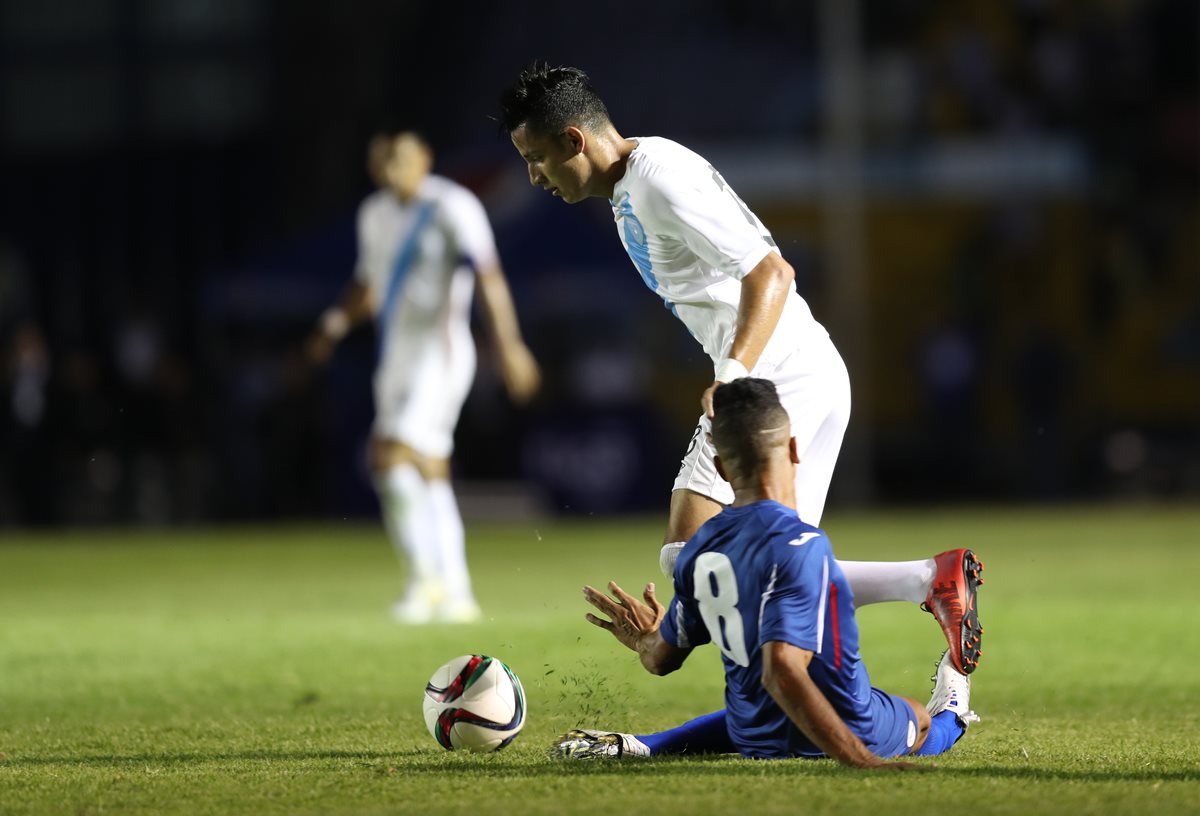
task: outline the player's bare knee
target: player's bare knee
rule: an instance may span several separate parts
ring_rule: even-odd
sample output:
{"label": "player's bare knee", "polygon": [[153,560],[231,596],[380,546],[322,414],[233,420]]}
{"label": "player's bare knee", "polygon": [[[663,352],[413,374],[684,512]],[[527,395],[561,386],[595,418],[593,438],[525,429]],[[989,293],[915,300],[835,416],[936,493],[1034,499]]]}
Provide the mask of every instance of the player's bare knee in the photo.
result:
{"label": "player's bare knee", "polygon": [[412,464],[421,474],[422,468],[420,455],[409,446],[397,440],[381,437],[372,437],[368,446],[368,464],[373,473],[379,474],[405,464]]}

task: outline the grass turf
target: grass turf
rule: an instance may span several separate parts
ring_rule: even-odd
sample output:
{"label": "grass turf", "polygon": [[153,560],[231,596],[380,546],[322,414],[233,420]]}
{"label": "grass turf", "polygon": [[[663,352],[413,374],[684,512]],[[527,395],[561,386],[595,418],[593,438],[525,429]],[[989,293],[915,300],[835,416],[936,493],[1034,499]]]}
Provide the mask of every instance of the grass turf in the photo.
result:
{"label": "grass turf", "polygon": [[[0,536],[0,813],[506,813],[557,814],[578,809],[641,813],[927,813],[949,807],[971,813],[1200,813],[1200,710],[1196,702],[1200,512],[1177,508],[1106,508],[845,514],[826,519],[836,549],[843,558],[914,558],[966,543],[976,548],[987,565],[980,606],[987,633],[972,703],[984,719],[928,774],[869,774],[814,761],[754,762],[729,756],[567,764],[549,759],[545,749],[557,733],[578,724],[651,731],[721,707],[721,675],[715,650],[704,648],[675,676],[650,678],[610,636],[586,624],[579,586],[614,578],[631,590],[656,578],[658,522],[589,522],[475,527],[469,531],[476,586],[490,620],[475,626],[400,628],[385,615],[400,578],[382,534],[373,526],[74,533]],[[424,728],[419,699],[430,672],[446,659],[469,651],[499,655],[522,677],[528,695],[529,719],[522,737],[500,754],[443,753]],[[913,607],[893,603],[860,610],[864,654],[876,685],[923,700],[942,639],[931,618]]]}

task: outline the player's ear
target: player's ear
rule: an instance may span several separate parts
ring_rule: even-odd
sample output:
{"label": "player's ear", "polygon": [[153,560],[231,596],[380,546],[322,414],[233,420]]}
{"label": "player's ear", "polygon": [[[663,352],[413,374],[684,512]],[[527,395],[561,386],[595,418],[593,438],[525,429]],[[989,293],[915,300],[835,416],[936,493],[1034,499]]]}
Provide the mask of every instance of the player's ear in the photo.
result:
{"label": "player's ear", "polygon": [[798,465],[800,462],[796,439],[794,436],[789,439],[789,455],[792,463]]}
{"label": "player's ear", "polygon": [[728,482],[729,480],[727,475],[723,467],[721,460],[719,456],[714,456],[713,460],[717,471],[721,478]]}
{"label": "player's ear", "polygon": [[575,126],[568,126],[563,135],[571,149],[573,155],[578,155],[586,150],[587,142],[586,134],[579,128]]}

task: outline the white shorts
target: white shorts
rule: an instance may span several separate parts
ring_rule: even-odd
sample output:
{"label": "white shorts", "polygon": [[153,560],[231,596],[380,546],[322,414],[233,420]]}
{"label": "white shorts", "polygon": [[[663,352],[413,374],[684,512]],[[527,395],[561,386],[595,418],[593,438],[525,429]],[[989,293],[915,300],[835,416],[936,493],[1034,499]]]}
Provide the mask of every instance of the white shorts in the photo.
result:
{"label": "white shorts", "polygon": [[375,379],[375,416],[373,432],[378,436],[402,442],[421,454],[438,459],[449,458],[453,450],[453,434],[464,403],[473,382],[475,370],[475,347],[470,331],[465,331],[424,345],[421,351],[405,363],[404,370],[391,370],[391,363],[377,372]]}
{"label": "white shorts", "polygon": [[[790,418],[800,460],[796,473],[795,485],[798,515],[808,524],[819,525],[837,459],[850,416],[851,394],[847,369],[831,340],[827,337],[794,353],[770,370],[754,369],[752,376],[768,379],[775,383],[782,404]],[[728,506],[734,499],[732,487],[717,472],[713,461],[715,450],[709,437],[712,422],[702,415],[683,460],[672,489],[688,489]]]}

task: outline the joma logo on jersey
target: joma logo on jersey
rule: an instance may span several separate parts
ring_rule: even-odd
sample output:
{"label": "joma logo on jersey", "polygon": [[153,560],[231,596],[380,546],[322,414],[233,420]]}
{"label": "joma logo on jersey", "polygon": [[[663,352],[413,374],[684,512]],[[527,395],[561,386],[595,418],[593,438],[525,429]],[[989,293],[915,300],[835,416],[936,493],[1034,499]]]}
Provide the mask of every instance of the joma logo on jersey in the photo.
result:
{"label": "joma logo on jersey", "polygon": [[807,532],[800,535],[799,537],[788,542],[790,545],[799,547],[804,545],[814,538],[818,537],[821,534],[817,532]]}

